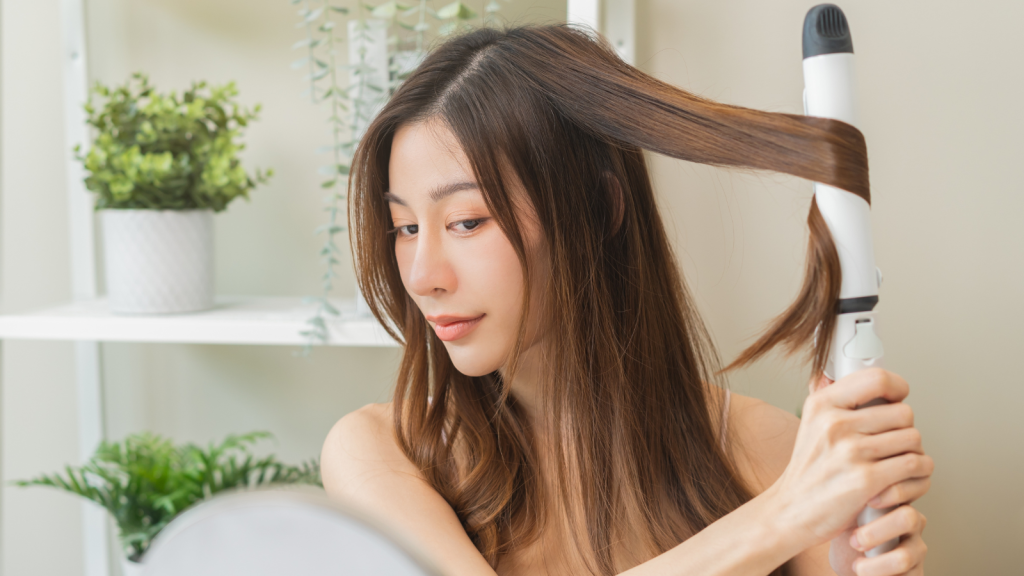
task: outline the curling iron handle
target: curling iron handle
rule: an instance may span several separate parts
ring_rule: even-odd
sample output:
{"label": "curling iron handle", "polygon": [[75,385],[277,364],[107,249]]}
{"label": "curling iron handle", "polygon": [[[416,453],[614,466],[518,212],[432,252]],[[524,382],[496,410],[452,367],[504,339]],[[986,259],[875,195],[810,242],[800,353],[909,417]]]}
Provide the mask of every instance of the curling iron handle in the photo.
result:
{"label": "curling iron handle", "polygon": [[[858,526],[863,526],[883,516],[897,507],[895,506],[879,509],[868,506],[862,510],[857,519]],[[894,538],[883,543],[865,552],[865,556],[871,558],[892,550],[899,544],[899,538]],[[858,407],[858,409],[887,403],[883,398],[878,398]]]}
{"label": "curling iron handle", "polygon": [[[858,313],[840,314],[837,319],[833,340],[832,352],[826,376],[835,375],[833,379],[837,380],[849,374],[872,367],[881,367],[884,354],[881,340],[877,333],[877,313],[872,311]],[[867,506],[858,516],[858,526],[862,526],[884,515],[896,507],[878,509]],[[873,557],[894,549],[900,541],[897,537],[865,552],[866,557]],[[858,407],[863,408],[886,403],[885,399],[877,398]]]}

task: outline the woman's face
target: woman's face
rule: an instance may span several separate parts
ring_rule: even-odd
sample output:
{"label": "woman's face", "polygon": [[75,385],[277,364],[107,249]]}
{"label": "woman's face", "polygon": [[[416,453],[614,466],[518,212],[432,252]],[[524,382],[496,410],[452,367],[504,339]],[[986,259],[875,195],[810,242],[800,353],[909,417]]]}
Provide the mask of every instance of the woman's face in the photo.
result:
{"label": "woman's face", "polygon": [[[463,374],[480,377],[503,367],[514,343],[522,308],[524,284],[520,262],[511,244],[490,213],[473,176],[469,162],[454,135],[441,122],[430,120],[399,127],[394,136],[389,164],[390,189],[387,193],[395,237],[395,252],[404,287],[445,346],[456,368]],[[517,219],[525,239],[536,286],[543,286],[547,274],[541,247],[542,240],[530,202],[519,202],[524,207]],[[525,348],[537,342],[540,298],[532,298]],[[511,183],[520,200],[527,196],[517,183]]]}

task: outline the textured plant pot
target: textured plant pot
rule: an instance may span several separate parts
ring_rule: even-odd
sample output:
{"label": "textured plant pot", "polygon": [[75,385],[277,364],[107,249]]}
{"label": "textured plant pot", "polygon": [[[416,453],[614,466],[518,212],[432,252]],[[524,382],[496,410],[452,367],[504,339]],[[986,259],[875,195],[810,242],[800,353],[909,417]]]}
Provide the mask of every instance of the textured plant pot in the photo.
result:
{"label": "textured plant pot", "polygon": [[111,312],[125,314],[160,314],[192,312],[208,309],[214,305],[213,236],[213,210],[121,210],[109,209],[101,211],[103,231],[108,299]]}
{"label": "textured plant pot", "polygon": [[143,564],[139,562],[135,562],[122,556],[121,559],[121,576],[142,576],[143,572]]}

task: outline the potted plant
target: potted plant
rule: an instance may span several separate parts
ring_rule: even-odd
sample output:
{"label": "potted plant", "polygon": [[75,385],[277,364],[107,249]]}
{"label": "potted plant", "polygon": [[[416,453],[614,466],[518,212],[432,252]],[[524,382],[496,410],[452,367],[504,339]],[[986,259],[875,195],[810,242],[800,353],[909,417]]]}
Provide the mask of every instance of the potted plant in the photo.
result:
{"label": "potted plant", "polygon": [[[181,95],[157,93],[142,73],[136,73],[123,85],[112,89],[97,83],[85,105],[89,123],[97,132],[87,154],[75,149],[87,173],[85,185],[97,195],[95,208],[101,213],[104,236],[107,289],[111,311],[119,313],[173,313],[205,310],[214,305],[213,268],[213,213],[223,211],[235,197],[247,197],[250,190],[270,177],[272,171],[247,174],[236,155],[245,147],[236,141],[249,122],[257,118],[259,104],[249,111],[233,101],[238,92],[233,82],[211,88],[199,81]],[[103,98],[102,106],[93,103],[93,95]]]}
{"label": "potted plant", "polygon": [[14,483],[20,486],[51,486],[82,496],[104,507],[116,521],[123,550],[122,571],[123,576],[134,576],[141,573],[141,561],[155,536],[180,513],[194,504],[226,490],[299,483],[321,485],[318,461],[314,459],[299,466],[282,464],[272,455],[257,459],[249,450],[257,440],[271,436],[266,432],[255,432],[243,435],[231,435],[219,444],[211,444],[205,448],[192,444],[176,445],[164,438],[146,432],[129,436],[121,442],[103,442],[89,461],[81,467],[66,466],[64,474],[56,473]]}

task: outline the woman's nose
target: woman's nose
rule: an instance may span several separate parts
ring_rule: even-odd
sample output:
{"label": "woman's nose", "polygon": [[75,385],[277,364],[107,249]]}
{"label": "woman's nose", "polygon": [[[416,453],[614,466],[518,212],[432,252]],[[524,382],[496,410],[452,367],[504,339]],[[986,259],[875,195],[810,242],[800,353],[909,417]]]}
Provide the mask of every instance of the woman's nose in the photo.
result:
{"label": "woman's nose", "polygon": [[436,294],[440,290],[448,292],[454,291],[457,283],[455,273],[448,258],[440,238],[433,238],[426,234],[422,234],[417,240],[417,244],[409,273],[408,284],[409,290],[418,295],[425,296]]}

